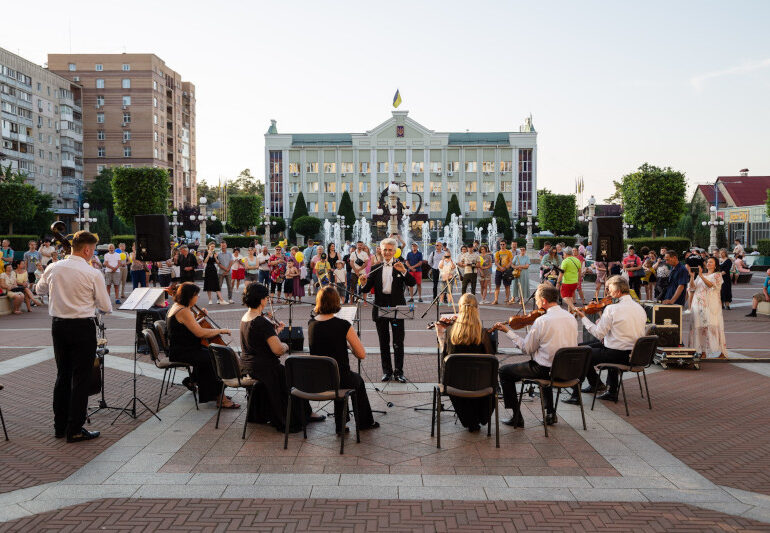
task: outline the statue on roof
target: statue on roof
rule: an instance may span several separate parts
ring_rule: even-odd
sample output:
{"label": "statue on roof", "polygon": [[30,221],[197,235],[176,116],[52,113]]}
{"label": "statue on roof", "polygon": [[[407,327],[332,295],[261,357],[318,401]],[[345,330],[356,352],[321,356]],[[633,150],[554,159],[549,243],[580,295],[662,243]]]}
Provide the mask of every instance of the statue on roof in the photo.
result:
{"label": "statue on roof", "polygon": [[267,132],[267,134],[278,134],[277,127],[277,122],[275,119],[271,119],[271,124]]}

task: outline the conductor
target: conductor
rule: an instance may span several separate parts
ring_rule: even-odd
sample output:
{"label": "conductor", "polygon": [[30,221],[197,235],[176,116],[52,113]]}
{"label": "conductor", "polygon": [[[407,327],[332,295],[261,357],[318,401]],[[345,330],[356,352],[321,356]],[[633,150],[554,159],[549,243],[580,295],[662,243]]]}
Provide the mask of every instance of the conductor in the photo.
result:
{"label": "conductor", "polygon": [[[384,307],[393,307],[406,304],[404,292],[406,286],[412,287],[416,284],[416,280],[407,270],[403,262],[394,259],[397,243],[395,239],[390,238],[382,240],[380,245],[384,260],[382,264],[370,271],[369,277],[361,276],[363,287],[361,293],[365,294],[374,289],[375,296],[372,317],[377,329],[383,374],[382,381],[390,381],[394,378],[401,383],[407,383],[403,372],[405,331],[404,330],[404,319],[379,318],[379,308]],[[390,358],[390,334],[391,328],[393,335],[393,347],[395,370]]]}
{"label": "conductor", "polygon": [[104,279],[100,271],[91,267],[88,262],[93,256],[98,241],[95,235],[86,231],[78,231],[73,237],[71,255],[64,260],[53,263],[46,269],[37,285],[38,294],[49,294],[49,313],[52,317],[52,333],[54,354],[57,367],[57,376],[54,388],[53,401],[55,438],[62,438],[66,436],[67,442],[79,442],[93,439],[99,436],[99,431],[90,432],[83,427],[86,419],[89,382],[97,346],[95,316],[96,310],[106,313],[112,312],[110,298],[106,290]]}

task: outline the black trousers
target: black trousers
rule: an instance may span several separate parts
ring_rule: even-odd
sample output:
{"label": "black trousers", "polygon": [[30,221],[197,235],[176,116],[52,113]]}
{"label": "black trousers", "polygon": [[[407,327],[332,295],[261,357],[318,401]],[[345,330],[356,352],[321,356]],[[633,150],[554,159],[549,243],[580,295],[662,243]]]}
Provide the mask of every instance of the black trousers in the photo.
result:
{"label": "black trousers", "polygon": [[461,294],[465,294],[469,283],[471,287],[471,294],[476,294],[477,273],[469,273],[463,275],[462,279]]}
{"label": "black trousers", "polygon": [[440,280],[440,271],[437,269],[431,269],[431,277],[433,281],[433,299],[436,300],[438,293],[438,288]]}
{"label": "black trousers", "polygon": [[207,348],[201,346],[187,350],[175,351],[172,347],[170,361],[189,363],[192,367],[193,373],[191,380],[198,385],[198,401],[201,403],[218,400],[221,394],[223,384],[218,378],[215,372],[211,356]]}
{"label": "black trousers", "polygon": [[[629,362],[630,350],[616,350],[607,348],[601,343],[588,344],[592,348],[591,363],[588,370],[587,377],[589,384],[593,386],[598,383],[598,375],[594,367],[598,364],[603,363],[626,364]],[[607,384],[611,393],[617,394],[618,390],[618,371],[615,369],[608,369],[608,373]]]}
{"label": "black trousers", "polygon": [[57,374],[53,395],[54,427],[56,433],[76,434],[82,428],[87,416],[88,390],[97,346],[95,323],[93,319],[63,319],[54,317],[52,324],[53,349],[57,367]]}
{"label": "black trousers", "polygon": [[629,287],[634,290],[639,298],[641,298],[641,277],[629,277]]}
{"label": "black trousers", "polygon": [[[521,419],[520,408],[515,384],[523,379],[535,378],[536,379],[549,379],[550,375],[550,368],[540,365],[533,360],[524,362],[502,366],[499,370],[500,383],[503,393],[505,407],[514,410],[514,418]],[[544,387],[543,392],[545,399],[547,413],[554,413],[552,387]]]}
{"label": "black trousers", "polygon": [[[346,388],[355,389],[356,393],[354,397],[355,408],[358,412],[359,419],[355,421],[359,428],[370,428],[374,423],[373,416],[364,381],[359,374],[352,371],[341,376],[340,383],[340,388]],[[343,426],[344,406],[344,401],[338,400],[334,402],[334,408],[336,431],[340,432]]]}
{"label": "black trousers", "polygon": [[383,373],[390,374],[394,372],[394,368],[391,362],[390,351],[390,331],[392,328],[393,338],[393,350],[395,369],[395,374],[403,374],[404,348],[405,331],[404,330],[404,319],[396,319],[378,318],[375,322],[379,341],[382,367]]}

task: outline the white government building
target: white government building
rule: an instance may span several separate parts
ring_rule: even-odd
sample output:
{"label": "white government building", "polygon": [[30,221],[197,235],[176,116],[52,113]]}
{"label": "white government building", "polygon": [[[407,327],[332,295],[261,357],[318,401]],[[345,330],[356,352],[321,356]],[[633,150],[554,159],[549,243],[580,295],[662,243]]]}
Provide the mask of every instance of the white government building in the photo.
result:
{"label": "white government building", "polygon": [[[266,204],[273,216],[290,218],[298,193],[302,191],[310,214],[323,219],[335,217],[343,191],[349,191],[356,215],[371,218],[372,211],[377,209],[378,197],[390,182],[406,183],[409,191],[420,194],[424,202],[421,212],[429,215],[432,227],[436,219],[444,220],[451,195],[456,193],[464,216],[469,222],[489,216],[499,191],[503,193],[512,219],[530,209],[536,212],[537,176],[537,135],[530,116],[516,132],[435,132],[409,118],[407,110],[393,110],[391,118],[366,133],[312,134],[279,133],[274,119],[265,137]],[[417,199],[407,200],[403,191],[400,196],[416,210]]]}

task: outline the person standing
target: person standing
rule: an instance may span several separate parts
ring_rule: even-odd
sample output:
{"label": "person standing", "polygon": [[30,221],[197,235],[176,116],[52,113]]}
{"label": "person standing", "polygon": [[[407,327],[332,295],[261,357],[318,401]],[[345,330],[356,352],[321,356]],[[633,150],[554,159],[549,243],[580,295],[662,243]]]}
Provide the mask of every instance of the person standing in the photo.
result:
{"label": "person standing", "polygon": [[43,244],[39,250],[40,254],[40,261],[42,264],[44,269],[52,262],[56,260],[56,248],[51,245],[50,239],[44,239]]}
{"label": "person standing", "polygon": [[37,265],[40,261],[40,254],[37,250],[37,243],[33,240],[28,242],[29,250],[24,253],[23,259],[26,264],[29,283],[34,284],[36,280]]}
{"label": "person standing", "polygon": [[208,244],[206,254],[203,260],[204,265],[204,283],[203,290],[207,292],[208,298],[208,304],[212,304],[212,292],[215,292],[219,304],[224,305],[228,303],[222,298],[221,287],[221,283],[218,276],[217,265],[218,264],[217,257],[216,246],[213,241]]}
{"label": "person standing", "polygon": [[635,253],[635,248],[631,245],[628,249],[628,255],[622,260],[623,269],[627,272],[629,279],[629,283],[630,289],[634,291],[637,298],[641,298],[641,283],[644,272],[641,259]]}
{"label": "person standing", "polygon": [[268,263],[270,270],[270,294],[277,294],[280,299],[283,286],[287,266],[286,257],[283,252],[281,246],[275,246],[275,253],[269,257]]}
{"label": "person standing", "polygon": [[668,279],[668,283],[662,304],[672,304],[684,306],[686,299],[686,289],[689,282],[689,274],[684,264],[680,263],[676,252],[672,251],[667,251],[665,256],[666,262],[670,268]]}
{"label": "person standing", "polygon": [[416,279],[416,286],[409,288],[410,294],[410,298],[409,302],[413,302],[415,293],[417,294],[419,303],[422,303],[421,293],[422,273],[422,267],[424,263],[423,256],[417,244],[413,242],[411,245],[411,250],[406,257],[406,264],[410,274]]}
{"label": "person standing", "polygon": [[755,294],[752,299],[752,309],[750,313],[745,316],[747,317],[757,317],[757,310],[760,302],[770,302],[770,296],[769,292],[770,284],[770,268],[766,272],[766,279],[764,280],[762,292]]}
{"label": "person standing", "polygon": [[439,266],[444,257],[444,247],[442,242],[436,241],[435,248],[428,257],[428,263],[431,269],[430,275],[433,282],[433,300],[437,298],[440,279],[440,273]]}
{"label": "person standing", "polygon": [[721,272],[722,280],[721,291],[720,295],[723,308],[729,310],[732,300],[732,282],[731,278],[732,262],[728,256],[727,249],[724,248],[719,251],[719,271]]}
{"label": "person standing", "polygon": [[108,251],[104,256],[103,264],[104,268],[104,276],[108,295],[110,292],[110,287],[113,287],[115,298],[115,303],[120,305],[120,280],[121,282],[120,254],[116,252],[114,244],[109,244]]}
{"label": "person standing", "polygon": [[110,299],[101,273],[90,266],[88,262],[93,255],[98,241],[94,234],[79,230],[72,239],[72,253],[67,259],[57,262],[46,269],[37,285],[37,293],[49,295],[49,314],[52,318],[52,333],[54,354],[57,367],[57,376],[53,392],[54,431],[56,439],[66,437],[67,442],[79,442],[96,438],[101,433],[87,431],[83,426],[86,420],[89,385],[97,346],[95,316],[97,310],[107,314],[112,311]]}
{"label": "person standing", "polygon": [[147,270],[145,262],[137,259],[136,246],[135,242],[132,246],[132,251],[130,256],[131,264],[131,276],[133,289],[140,287],[147,287]]}
{"label": "person standing", "polygon": [[[352,281],[354,286],[360,286],[358,279],[363,276],[365,278],[366,267],[370,258],[368,253],[365,249],[363,242],[359,240],[356,244],[356,250],[350,254],[349,265],[350,263],[353,278]],[[364,291],[360,291],[359,294],[365,294]]]}
{"label": "person standing", "polygon": [[180,269],[180,283],[189,282],[195,282],[195,271],[198,265],[197,257],[194,253],[190,253],[187,245],[182,245],[179,249],[180,255],[178,259],[178,265]]}
{"label": "person standing", "polygon": [[476,291],[478,262],[480,257],[476,247],[466,248],[465,253],[461,253],[458,264],[462,269],[463,274],[461,288],[461,294],[465,294],[468,287],[470,284],[471,292],[475,297]]}
{"label": "person standing", "polygon": [[741,243],[740,239],[735,239],[734,242],[735,245],[733,251],[734,256],[738,256],[739,255],[743,256],[745,254],[745,250]]}
{"label": "person standing", "polygon": [[15,252],[11,247],[9,239],[2,239],[2,246],[0,249],[0,261],[4,261],[5,263],[13,265],[14,261]]}
{"label": "person standing", "polygon": [[511,296],[510,292],[510,288],[512,281],[512,270],[511,265],[513,258],[511,251],[506,249],[506,241],[502,240],[499,243],[500,249],[494,255],[496,268],[495,279],[495,289],[493,305],[498,305],[499,294],[501,285],[505,286],[505,302],[509,301]]}
{"label": "person standing", "polygon": [[489,252],[489,248],[485,245],[481,245],[479,248],[479,262],[478,277],[480,285],[481,304],[488,304],[487,296],[490,289],[492,266],[494,263],[493,255]]}
{"label": "person standing", "polygon": [[557,285],[560,285],[560,294],[563,300],[567,305],[569,310],[574,309],[574,294],[578,286],[582,265],[579,259],[572,255],[572,248],[567,246],[564,250],[564,257],[559,267],[561,271],[558,278]]}
{"label": "person standing", "polygon": [[[378,335],[383,373],[382,381],[389,381],[394,378],[400,382],[405,383],[406,379],[403,372],[404,352],[404,318],[379,318],[380,308],[405,305],[404,290],[405,286],[414,286],[416,282],[414,277],[408,272],[404,264],[394,259],[397,243],[395,239],[389,238],[383,240],[380,245],[384,261],[380,267],[371,271],[368,278],[364,275],[362,293],[366,294],[370,290],[374,289],[374,303],[372,311],[372,318],[375,322]],[[391,363],[390,350],[390,333],[392,329],[393,341],[394,364]]]}
{"label": "person standing", "polygon": [[126,244],[122,242],[118,244],[118,250],[116,250],[120,255],[120,270],[121,274],[120,283],[120,296],[121,300],[126,299],[125,292],[125,288],[129,273],[129,256],[126,252]]}
{"label": "person standing", "polygon": [[227,251],[227,242],[223,240],[220,244],[220,252],[216,255],[218,270],[218,284],[221,289],[222,282],[225,281],[228,295],[228,303],[232,304],[234,302],[232,298],[232,285],[231,270],[233,263],[233,254]]}
{"label": "person standing", "polygon": [[267,246],[263,246],[256,255],[258,268],[258,282],[268,287],[270,283],[270,268],[269,264],[270,256]]}
{"label": "person standing", "polygon": [[530,261],[526,251],[526,246],[523,245],[517,249],[519,253],[513,258],[512,267],[520,273],[518,277],[514,276],[512,287],[512,295],[510,303],[514,303],[518,296],[522,305],[529,297],[529,279],[528,270],[530,265]]}
{"label": "person standing", "polygon": [[691,307],[693,318],[693,324],[690,334],[690,345],[705,358],[711,353],[720,352],[719,358],[727,358],[727,352],[721,303],[722,272],[718,270],[716,258],[709,258],[706,262],[705,270],[702,266],[696,271],[689,269],[690,275],[690,287],[693,292]]}

